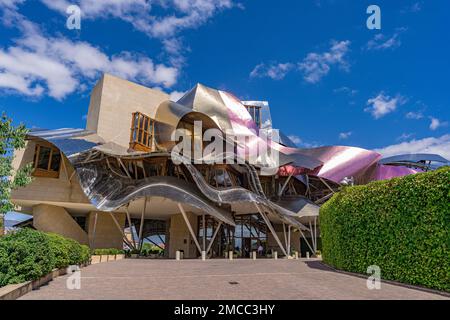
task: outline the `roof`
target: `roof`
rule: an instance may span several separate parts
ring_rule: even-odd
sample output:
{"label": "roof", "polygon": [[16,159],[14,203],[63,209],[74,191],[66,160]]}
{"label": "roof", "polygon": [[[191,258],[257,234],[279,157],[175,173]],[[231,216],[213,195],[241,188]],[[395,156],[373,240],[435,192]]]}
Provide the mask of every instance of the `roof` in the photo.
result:
{"label": "roof", "polygon": [[398,155],[384,158],[380,160],[381,165],[382,164],[386,164],[400,162],[411,162],[430,161],[444,163],[449,163],[449,160],[448,160],[441,156],[436,154],[401,154],[403,155]]}
{"label": "roof", "polygon": [[83,129],[62,128],[64,129],[44,130],[45,129],[32,130],[28,133],[29,138],[38,138],[43,139],[53,144],[65,154],[68,158],[79,153],[87,151],[104,143],[103,139],[93,132]]}

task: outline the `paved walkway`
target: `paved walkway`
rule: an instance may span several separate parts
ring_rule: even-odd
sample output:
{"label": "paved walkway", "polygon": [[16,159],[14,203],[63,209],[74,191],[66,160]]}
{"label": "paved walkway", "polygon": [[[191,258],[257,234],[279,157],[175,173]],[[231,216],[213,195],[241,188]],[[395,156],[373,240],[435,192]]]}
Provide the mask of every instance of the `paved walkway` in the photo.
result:
{"label": "paved walkway", "polygon": [[444,296],[398,286],[382,283],[381,290],[367,290],[365,279],[331,271],[318,262],[309,260],[231,260],[186,260],[182,261],[168,260],[127,260],[92,265],[81,270],[81,290],[70,290],[66,288],[67,276],[59,277],[47,285],[22,297],[22,299],[202,299],[331,299],[447,299]]}

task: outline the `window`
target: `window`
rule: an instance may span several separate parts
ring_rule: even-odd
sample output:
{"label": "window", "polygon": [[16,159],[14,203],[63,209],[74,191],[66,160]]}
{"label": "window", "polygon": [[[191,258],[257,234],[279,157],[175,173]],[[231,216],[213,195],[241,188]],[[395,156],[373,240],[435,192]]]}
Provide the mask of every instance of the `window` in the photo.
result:
{"label": "window", "polygon": [[261,126],[261,107],[255,106],[245,106],[247,110],[250,114],[252,118],[256,124],[259,129]]}
{"label": "window", "polygon": [[[234,250],[239,255],[237,256],[249,258],[252,251],[258,251],[262,254],[267,251],[267,227],[260,215],[254,214],[247,214],[245,215],[239,215],[235,217],[236,223],[234,235]],[[261,245],[263,251],[258,250]]]}
{"label": "window", "polygon": [[[211,252],[210,250],[211,257],[222,257],[231,250],[233,250],[233,236],[232,236],[234,228],[226,224],[222,224],[212,245],[211,246]],[[203,217],[201,216],[198,217],[198,239],[200,243],[203,243],[203,239],[205,239],[205,244],[209,246],[213,236],[219,226],[219,224],[216,219],[206,214],[205,219],[205,225],[203,225]]]}
{"label": "window", "polygon": [[36,147],[34,161],[33,168],[34,166],[33,175],[37,177],[46,177],[57,178],[59,177],[59,173],[61,162],[61,156],[60,152],[56,149],[52,147],[42,146],[37,144]]}
{"label": "window", "polygon": [[130,143],[130,148],[140,151],[151,151],[153,147],[154,127],[155,121],[147,116],[139,112],[135,112],[132,116],[131,132]]}

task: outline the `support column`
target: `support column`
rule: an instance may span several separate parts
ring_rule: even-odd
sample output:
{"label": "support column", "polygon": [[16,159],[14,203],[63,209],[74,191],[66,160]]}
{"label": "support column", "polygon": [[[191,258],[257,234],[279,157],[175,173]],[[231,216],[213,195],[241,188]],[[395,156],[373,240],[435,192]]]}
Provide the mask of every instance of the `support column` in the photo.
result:
{"label": "support column", "polygon": [[286,249],[288,246],[288,241],[286,233],[286,225],[283,221],[283,232]]}
{"label": "support column", "polygon": [[312,252],[314,252],[313,248],[311,246],[304,235],[304,232],[303,234],[302,230],[299,229],[299,231],[301,235],[305,241],[305,242],[308,246]]}
{"label": "support column", "polygon": [[203,251],[206,251],[206,234],[207,236],[206,223],[205,214],[202,215],[203,231],[203,238],[202,236],[203,244]]}
{"label": "support column", "polygon": [[96,248],[94,247],[95,243],[96,232],[98,217],[98,212],[95,212],[94,221],[93,233],[92,240],[91,248]]}
{"label": "support column", "polygon": [[261,215],[263,219],[267,225],[272,234],[274,238],[278,244],[280,248],[287,257],[287,253],[281,242],[276,233],[270,221],[265,213],[265,212],[262,211],[259,206],[255,203],[255,205],[257,209]]}
{"label": "support column", "polygon": [[291,250],[291,225],[288,225],[288,242],[287,251],[289,256],[290,256]]}
{"label": "support column", "polygon": [[116,218],[112,212],[109,212],[110,215],[114,223],[121,234],[122,234],[123,240],[131,249],[135,249],[135,247],[130,243],[126,237],[126,236],[122,228],[121,228],[119,223]]}
{"label": "support column", "polygon": [[220,221],[218,226],[213,235],[206,251],[206,254],[208,254],[208,253],[211,249],[217,235],[222,225],[222,221]]}
{"label": "support column", "polygon": [[136,241],[135,236],[133,231],[133,227],[131,223],[131,216],[130,216],[128,208],[129,204],[127,204],[127,206],[125,208],[127,218],[130,230],[131,236],[132,234],[132,239],[134,248],[136,248]]}
{"label": "support column", "polygon": [[200,254],[201,254],[202,250],[197,238],[193,229],[189,222],[188,218],[184,209],[180,203],[178,203],[178,206],[184,219],[186,224],[193,239]]}
{"label": "support column", "polygon": [[312,244],[314,251],[313,253],[315,253],[316,247],[315,239],[314,234],[314,229],[312,227],[311,221],[309,221],[309,230],[311,237]]}
{"label": "support column", "polygon": [[145,197],[144,200],[144,204],[141,216],[140,228],[139,233],[139,246],[138,250],[140,251],[142,250],[143,242],[143,230],[145,219],[145,214],[147,202],[147,197]]}
{"label": "support column", "polygon": [[166,222],[165,237],[164,258],[169,258],[170,254],[170,233],[170,229],[171,221],[169,218]]}
{"label": "support column", "polygon": [[278,193],[278,197],[281,197],[282,193],[283,195],[284,190],[288,184],[293,175],[294,171],[291,173],[290,174],[281,188]]}

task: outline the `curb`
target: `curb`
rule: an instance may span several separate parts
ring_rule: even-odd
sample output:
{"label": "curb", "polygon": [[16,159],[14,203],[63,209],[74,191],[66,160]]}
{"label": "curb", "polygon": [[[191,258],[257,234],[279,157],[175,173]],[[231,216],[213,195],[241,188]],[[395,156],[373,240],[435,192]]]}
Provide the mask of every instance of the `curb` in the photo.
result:
{"label": "curb", "polygon": [[[444,292],[446,291],[441,291],[421,286],[413,285],[396,281],[392,280],[382,279],[382,282],[393,285],[407,288],[434,294],[437,294],[445,297],[450,298],[450,293]],[[357,278],[367,279],[367,276],[362,274],[345,271],[337,269],[329,265],[328,265],[321,261],[317,261],[325,267],[330,269],[330,270],[335,272],[352,276],[359,277]]]}
{"label": "curb", "polygon": [[112,261],[116,261],[125,259],[125,254],[119,254],[115,255],[92,255],[90,260],[90,264],[95,264],[107,262]]}
{"label": "curb", "polygon": [[[39,288],[40,287],[48,283],[57,277],[62,276],[67,274],[67,268],[60,269],[55,269],[46,275],[43,276],[38,279],[17,284],[11,284],[0,288],[0,300],[15,300],[28,293]],[[80,269],[89,265],[88,264],[79,265]]]}

